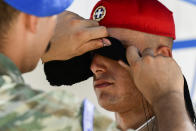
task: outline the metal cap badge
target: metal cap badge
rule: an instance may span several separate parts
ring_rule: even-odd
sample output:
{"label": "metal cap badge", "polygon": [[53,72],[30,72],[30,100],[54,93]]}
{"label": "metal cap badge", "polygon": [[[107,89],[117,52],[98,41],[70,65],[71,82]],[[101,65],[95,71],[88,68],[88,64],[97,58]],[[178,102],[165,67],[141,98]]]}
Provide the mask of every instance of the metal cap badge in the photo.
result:
{"label": "metal cap badge", "polygon": [[99,6],[99,8],[98,6],[94,12],[93,16],[93,20],[100,21],[105,17],[106,13],[106,8],[103,6]]}

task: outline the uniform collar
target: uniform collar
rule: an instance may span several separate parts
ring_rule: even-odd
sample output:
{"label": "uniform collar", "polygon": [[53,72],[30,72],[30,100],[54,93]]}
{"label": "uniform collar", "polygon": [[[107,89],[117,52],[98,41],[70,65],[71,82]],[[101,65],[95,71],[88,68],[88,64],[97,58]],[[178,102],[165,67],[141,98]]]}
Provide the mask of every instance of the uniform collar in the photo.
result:
{"label": "uniform collar", "polygon": [[24,82],[23,78],[22,77],[21,73],[15,64],[6,56],[0,53],[0,75],[7,75],[12,78],[13,81],[18,82]]}

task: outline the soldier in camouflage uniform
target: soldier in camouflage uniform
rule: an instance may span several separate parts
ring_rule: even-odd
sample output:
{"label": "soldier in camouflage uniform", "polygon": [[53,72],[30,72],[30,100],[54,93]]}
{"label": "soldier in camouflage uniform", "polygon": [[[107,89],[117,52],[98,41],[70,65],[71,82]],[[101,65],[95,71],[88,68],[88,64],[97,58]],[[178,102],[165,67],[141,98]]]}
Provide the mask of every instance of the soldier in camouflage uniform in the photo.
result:
{"label": "soldier in camouflage uniform", "polygon": [[[44,53],[54,30],[56,22],[56,16],[51,16],[61,12],[71,4],[72,0],[53,0],[49,3],[45,0],[36,1],[32,0],[22,1],[24,0],[0,0],[0,36],[1,40],[0,44],[0,131],[83,131],[93,131],[104,131],[112,121],[108,118],[97,112],[97,111],[90,102],[80,100],[65,90],[46,92],[32,89],[30,85],[26,84],[21,76],[21,72],[23,73],[28,72],[34,69],[40,58]],[[71,28],[67,28],[70,34],[80,32],[80,28],[82,27],[85,29],[87,25],[86,33],[94,31],[89,26],[97,26],[97,22],[88,21],[83,19],[77,15],[69,12],[64,19],[66,21],[77,19],[77,23],[68,26]],[[97,38],[83,38],[84,43],[100,37],[94,36]],[[74,40],[69,42],[67,38],[66,43],[74,44]],[[73,40],[77,39],[77,37],[73,35]],[[99,35],[101,37],[105,37],[105,34]],[[76,30],[75,26],[81,27]],[[77,42],[77,46],[82,44]],[[81,51],[78,49],[77,53]],[[65,28],[64,32],[67,33]],[[43,17],[45,16],[49,16],[51,17]],[[64,44],[61,41],[60,44]],[[84,50],[84,48],[80,50]]]}
{"label": "soldier in camouflage uniform", "polygon": [[[0,54],[0,83],[1,87],[0,92],[0,131],[82,131],[83,104],[81,100],[77,99],[76,97],[69,93],[65,90],[60,90],[48,92],[44,92],[32,89],[29,85],[25,84],[19,70],[17,68],[6,56]],[[102,131],[106,130],[108,126],[112,121],[108,118],[102,115],[95,110],[94,119],[94,131]]]}

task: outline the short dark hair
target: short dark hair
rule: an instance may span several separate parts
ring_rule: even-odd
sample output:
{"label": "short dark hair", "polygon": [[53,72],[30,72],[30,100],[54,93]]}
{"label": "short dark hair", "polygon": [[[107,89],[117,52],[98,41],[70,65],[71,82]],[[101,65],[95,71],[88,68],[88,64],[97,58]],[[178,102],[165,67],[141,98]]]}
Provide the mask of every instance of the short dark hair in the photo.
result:
{"label": "short dark hair", "polygon": [[18,14],[21,12],[17,10],[6,3],[5,4],[4,0],[0,0],[0,39],[2,39],[5,35],[9,29],[11,24],[18,15]]}

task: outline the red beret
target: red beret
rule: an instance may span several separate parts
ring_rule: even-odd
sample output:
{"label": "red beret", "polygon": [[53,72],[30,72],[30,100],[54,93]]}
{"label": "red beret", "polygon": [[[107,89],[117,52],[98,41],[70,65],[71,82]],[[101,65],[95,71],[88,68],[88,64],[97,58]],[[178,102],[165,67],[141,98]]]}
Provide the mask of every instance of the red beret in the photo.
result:
{"label": "red beret", "polygon": [[153,34],[157,35],[170,37],[174,39],[176,38],[175,35],[175,26],[174,22],[173,13],[167,8],[157,0],[100,0],[95,6],[91,14],[91,19],[99,21],[99,24],[108,27],[110,27],[125,28],[139,31]]}

